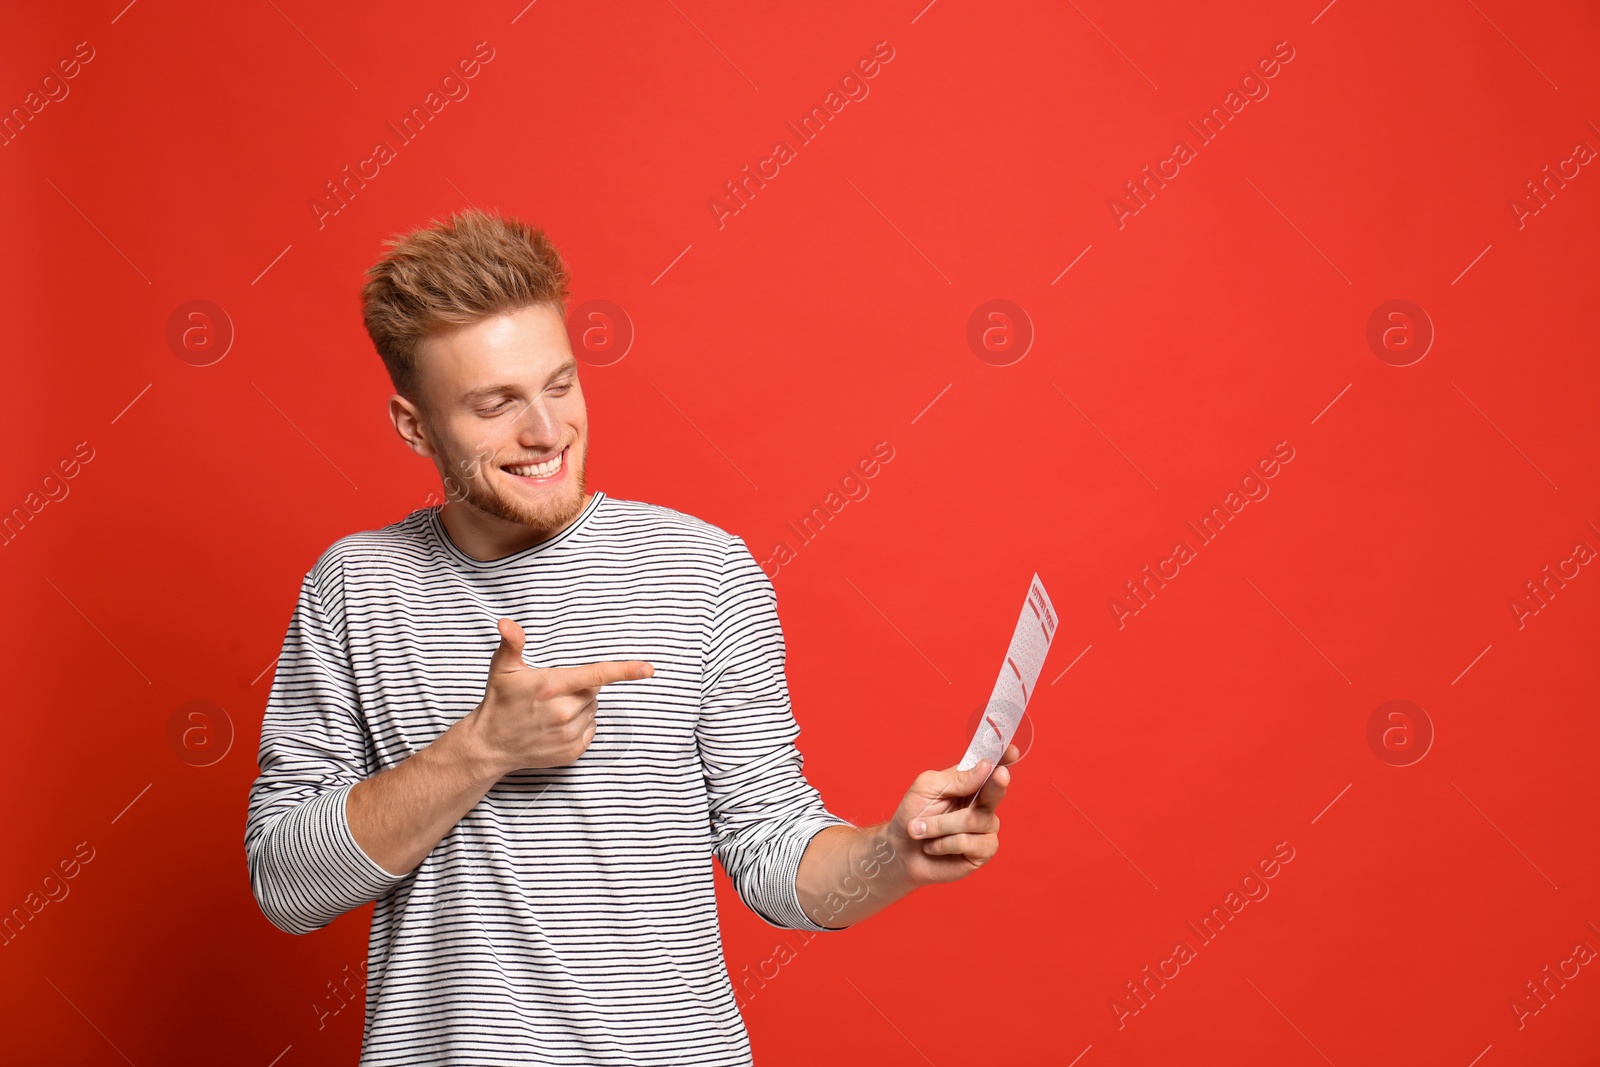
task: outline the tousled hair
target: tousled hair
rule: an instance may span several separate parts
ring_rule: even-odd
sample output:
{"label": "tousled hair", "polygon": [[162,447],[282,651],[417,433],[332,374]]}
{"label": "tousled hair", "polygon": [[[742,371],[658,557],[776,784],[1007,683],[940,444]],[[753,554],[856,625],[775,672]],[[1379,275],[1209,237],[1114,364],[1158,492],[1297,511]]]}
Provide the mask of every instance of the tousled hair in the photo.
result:
{"label": "tousled hair", "polygon": [[398,394],[419,405],[417,347],[424,338],[533,305],[549,305],[564,317],[571,277],[560,255],[543,231],[514,218],[473,209],[452,213],[450,220],[392,236],[385,244],[391,250],[365,272],[369,279],[360,290],[364,324]]}

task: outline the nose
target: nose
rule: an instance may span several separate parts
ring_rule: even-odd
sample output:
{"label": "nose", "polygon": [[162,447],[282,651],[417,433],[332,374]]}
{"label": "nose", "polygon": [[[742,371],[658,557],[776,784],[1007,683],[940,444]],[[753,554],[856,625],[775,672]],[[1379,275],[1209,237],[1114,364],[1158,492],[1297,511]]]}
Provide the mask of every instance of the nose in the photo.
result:
{"label": "nose", "polygon": [[519,416],[518,427],[519,443],[524,447],[531,449],[546,445],[552,445],[561,439],[561,430],[559,424],[542,400],[536,400]]}

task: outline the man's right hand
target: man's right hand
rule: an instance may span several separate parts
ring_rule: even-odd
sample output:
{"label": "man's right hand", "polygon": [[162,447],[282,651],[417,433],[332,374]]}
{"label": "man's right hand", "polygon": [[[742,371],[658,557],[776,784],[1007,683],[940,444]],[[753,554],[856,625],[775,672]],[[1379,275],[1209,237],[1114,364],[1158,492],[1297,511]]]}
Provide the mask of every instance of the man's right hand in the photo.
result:
{"label": "man's right hand", "polygon": [[646,661],[602,661],[574,667],[531,668],[523,659],[525,633],[517,622],[502,617],[496,625],[502,640],[491,658],[484,699],[473,712],[477,738],[492,768],[501,776],[525,768],[545,768],[572,764],[585,752],[595,735],[597,699],[600,688],[614,682],[652,677],[654,667]]}

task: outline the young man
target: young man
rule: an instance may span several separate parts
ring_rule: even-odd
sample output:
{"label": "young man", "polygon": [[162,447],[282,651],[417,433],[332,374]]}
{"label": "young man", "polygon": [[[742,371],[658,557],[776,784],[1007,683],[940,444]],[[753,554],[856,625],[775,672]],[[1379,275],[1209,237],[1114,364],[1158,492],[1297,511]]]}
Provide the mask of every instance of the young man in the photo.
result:
{"label": "young man", "polygon": [[587,412],[563,317],[569,275],[546,235],[515,220],[471,211],[392,241],[363,288],[365,325],[396,387],[388,408],[400,438],[439,468],[448,501],[335,542],[304,577],[267,703],[244,840],[254,893],[267,918],[289,933],[308,933],[373,900],[362,1064],[562,1064],[749,1065],[749,1043],[723,957],[710,856],[717,855],[742,900],[773,927],[811,931],[843,930],[924,885],[961,879],[994,856],[1012,746],[972,807],[962,807],[989,767],[921,773],[886,823],[860,828],[828,811],[802,772],[773,587],[740,538],[684,512],[586,490]]}

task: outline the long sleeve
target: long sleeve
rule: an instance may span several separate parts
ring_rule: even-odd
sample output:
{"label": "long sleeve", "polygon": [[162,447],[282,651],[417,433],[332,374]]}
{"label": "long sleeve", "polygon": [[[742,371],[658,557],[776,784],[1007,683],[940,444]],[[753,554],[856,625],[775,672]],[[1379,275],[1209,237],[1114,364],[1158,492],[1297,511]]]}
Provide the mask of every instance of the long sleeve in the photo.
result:
{"label": "long sleeve", "polygon": [[803,757],[794,742],[800,731],[792,713],[785,671],[786,647],[777,612],[775,590],[741,538],[731,538],[721,565],[720,583],[704,652],[697,740],[704,768],[717,855],[744,903],[771,925],[779,928],[830,931],[803,913],[795,888],[800,860],[812,836],[830,825],[854,825],[826,809],[817,790],[803,777]]}
{"label": "long sleeve", "polygon": [[245,844],[253,892],[266,918],[287,932],[301,934],[319,929],[343,913],[378,898],[405,879],[380,868],[354,841],[344,809],[351,786],[375,772],[373,748],[361,715],[353,670],[343,638],[343,573],[337,559],[325,554],[304,578],[282,648],[264,716],[259,753],[260,773],[249,794]]}

